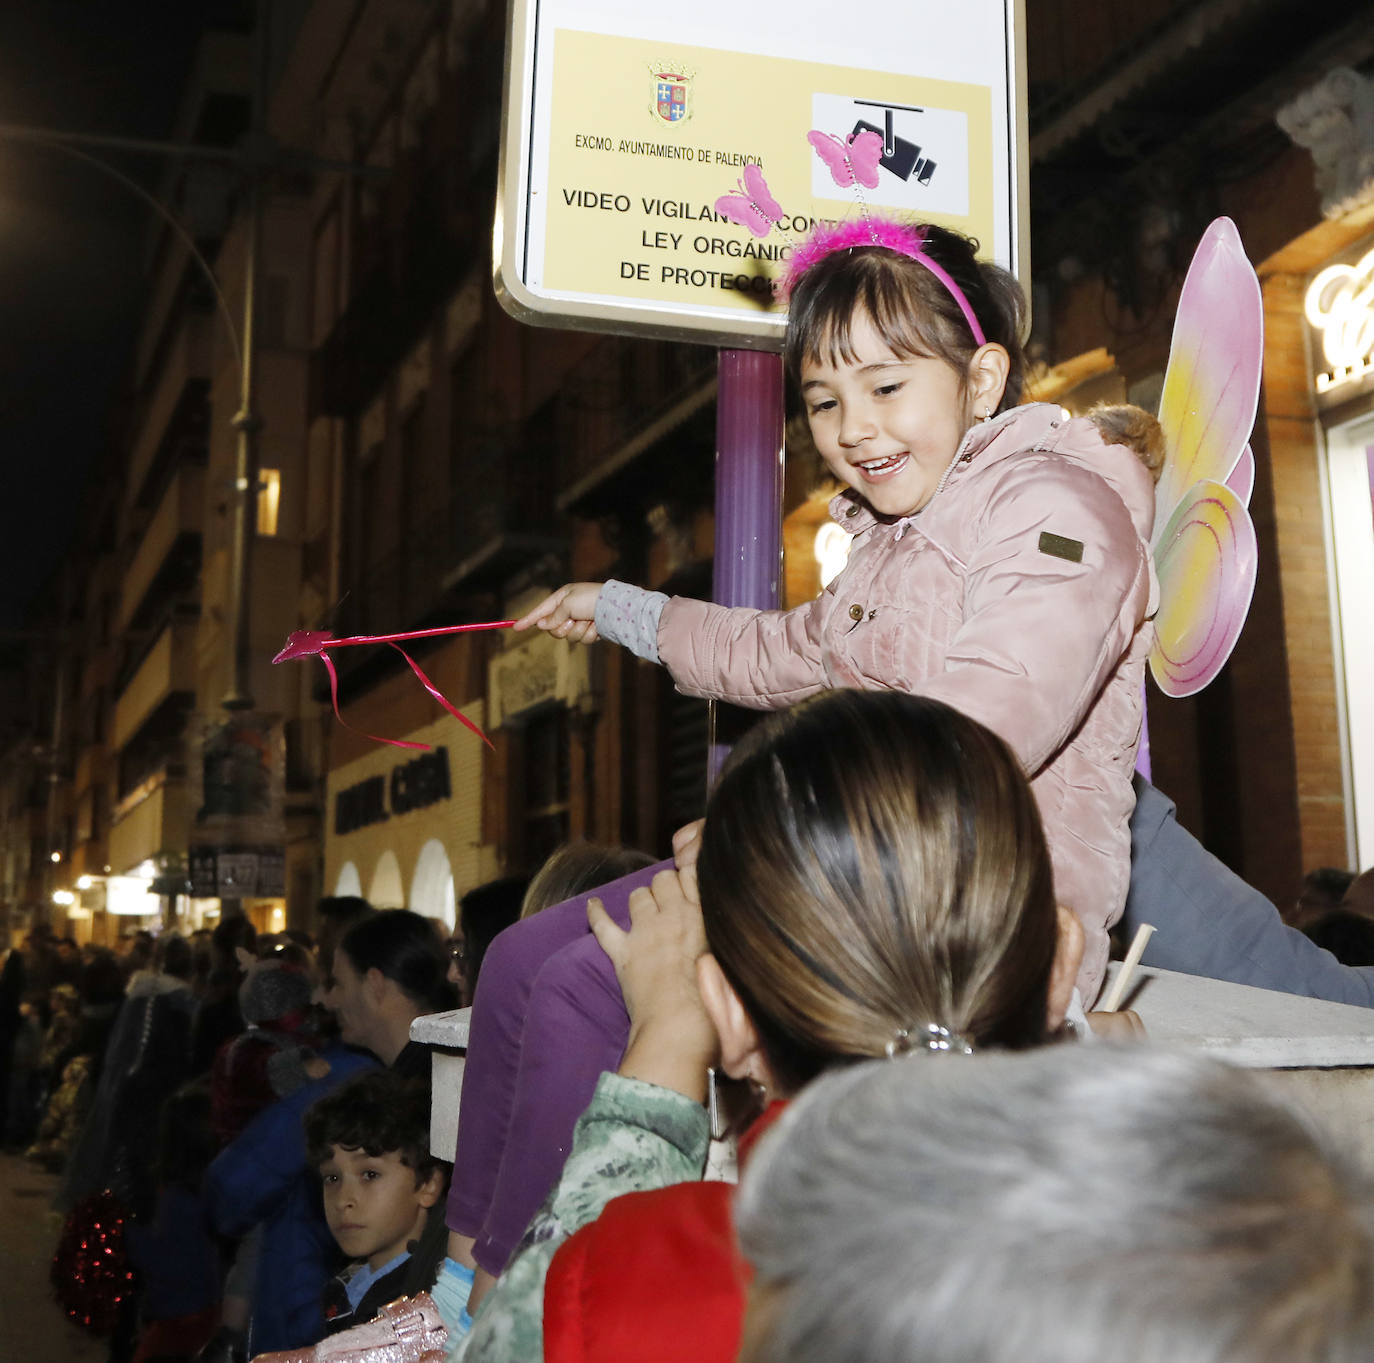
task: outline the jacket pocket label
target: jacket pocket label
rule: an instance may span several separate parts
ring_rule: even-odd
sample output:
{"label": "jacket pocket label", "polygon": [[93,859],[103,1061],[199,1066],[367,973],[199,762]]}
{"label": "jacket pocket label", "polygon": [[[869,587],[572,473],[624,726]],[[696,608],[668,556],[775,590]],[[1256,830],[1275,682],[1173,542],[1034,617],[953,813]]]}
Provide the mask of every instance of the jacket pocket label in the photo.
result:
{"label": "jacket pocket label", "polygon": [[1084,546],[1081,541],[1049,532],[1042,532],[1039,537],[1038,546],[1040,552],[1058,558],[1077,563],[1082,563]]}

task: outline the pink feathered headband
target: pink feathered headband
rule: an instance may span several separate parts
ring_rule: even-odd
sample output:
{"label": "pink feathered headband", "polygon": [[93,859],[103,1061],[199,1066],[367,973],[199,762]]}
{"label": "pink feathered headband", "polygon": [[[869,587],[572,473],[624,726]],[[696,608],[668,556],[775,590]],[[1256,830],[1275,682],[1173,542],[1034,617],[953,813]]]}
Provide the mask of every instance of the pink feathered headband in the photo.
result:
{"label": "pink feathered headband", "polygon": [[[964,292],[945,269],[924,250],[926,228],[873,214],[863,197],[862,188],[877,188],[883,139],[875,132],[866,130],[843,138],[813,130],[807,139],[824,162],[837,186],[854,189],[862,210],[862,218],[836,224],[818,223],[807,237],[794,244],[784,272],[776,283],[777,294],[789,300],[800,279],[820,261],[835,252],[871,246],[883,247],[918,262],[939,280],[959,307],[978,346],[986,344],[986,336]],[[716,211],[762,238],[781,222],[783,213],[756,164],[746,165],[738,194],[722,195],[715,203]]]}
{"label": "pink feathered headband", "polygon": [[870,216],[833,225],[818,223],[811,233],[794,247],[778,285],[778,294],[788,300],[800,279],[824,258],[839,251],[870,246],[883,247],[918,262],[939,280],[959,307],[977,344],[982,347],[986,342],[985,334],[965,294],[948,272],[924,251],[925,230],[893,219]]}

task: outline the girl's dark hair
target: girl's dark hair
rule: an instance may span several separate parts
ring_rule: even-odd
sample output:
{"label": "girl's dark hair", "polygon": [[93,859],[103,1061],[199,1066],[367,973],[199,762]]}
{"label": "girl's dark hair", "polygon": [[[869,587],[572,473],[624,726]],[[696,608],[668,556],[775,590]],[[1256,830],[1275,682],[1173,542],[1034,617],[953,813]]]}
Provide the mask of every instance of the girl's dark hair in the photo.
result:
{"label": "girl's dark hair", "polygon": [[403,1164],[415,1171],[417,1186],[440,1164],[429,1151],[430,1094],[425,1081],[407,1079],[388,1069],[377,1069],[352,1078],[307,1109],[304,1122],[309,1162],[316,1168],[330,1158],[334,1147],[362,1150],[373,1157],[398,1152]]}
{"label": "girl's dark hair", "polygon": [[[885,247],[867,246],[833,252],[805,273],[790,297],[785,353],[786,368],[795,385],[806,361],[853,362],[852,323],[860,312],[872,321],[882,339],[895,354],[939,358],[965,376],[978,345],[957,302],[943,283],[921,263]],[[924,253],[944,268],[961,288],[989,341],[998,343],[1009,353],[1010,369],[998,412],[1020,402],[1027,364],[1021,340],[1027,316],[1026,299],[1017,279],[1000,267],[977,259],[978,242],[953,230],[931,224],[925,226]]]}
{"label": "girl's dark hair", "polygon": [[1050,862],[1034,798],[1013,754],[995,734],[943,704],[903,693],[836,691],[798,705],[756,727],[736,749],[708,806],[698,869],[707,942],[760,1034],[770,1066],[785,1088],[794,1090],[831,1065],[884,1055],[888,1043],[933,1024],[963,1035],[976,1046],[1023,1048],[1047,1040],[1048,991],[1057,942],[1057,919]]}
{"label": "girl's dark hair", "polygon": [[336,948],[347,956],[351,965],[360,976],[375,968],[386,978],[394,982],[408,998],[426,1012],[441,1011],[456,1005],[454,993],[446,978],[448,959],[431,920],[408,910],[396,909],[378,912],[356,923],[345,934]]}

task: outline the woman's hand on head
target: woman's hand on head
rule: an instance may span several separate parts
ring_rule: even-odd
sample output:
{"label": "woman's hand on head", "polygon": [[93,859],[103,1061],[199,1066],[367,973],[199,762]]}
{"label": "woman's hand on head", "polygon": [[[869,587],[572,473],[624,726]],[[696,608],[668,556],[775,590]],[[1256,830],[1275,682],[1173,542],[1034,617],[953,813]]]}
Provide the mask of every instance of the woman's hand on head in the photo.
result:
{"label": "woman's hand on head", "polygon": [[630,1017],[630,1037],[619,1073],[680,1092],[698,1102],[705,1098],[707,1067],[715,1061],[719,1040],[702,1004],[697,984],[697,959],[707,951],[694,869],[658,872],[650,888],[634,890],[629,899],[631,926],[628,934],[609,918],[598,899],[588,901],[588,922],[615,969]]}
{"label": "woman's hand on head", "polygon": [[594,621],[595,610],[602,583],[569,583],[555,591],[517,621],[513,627],[518,632],[533,626],[550,633],[555,637],[582,643],[594,643],[599,638]]}
{"label": "woman's hand on head", "polygon": [[672,836],[672,849],[677,871],[682,872],[695,868],[700,852],[705,819],[697,819],[676,830]]}

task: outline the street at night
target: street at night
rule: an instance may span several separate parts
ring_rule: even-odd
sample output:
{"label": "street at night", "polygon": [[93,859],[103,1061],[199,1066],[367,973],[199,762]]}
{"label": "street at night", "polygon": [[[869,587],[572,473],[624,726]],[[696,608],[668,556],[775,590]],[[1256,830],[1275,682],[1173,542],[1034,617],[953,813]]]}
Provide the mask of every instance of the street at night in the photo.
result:
{"label": "street at night", "polygon": [[0,1154],[0,1283],[0,1354],[9,1359],[24,1359],[31,1363],[96,1363],[107,1355],[104,1343],[66,1318],[53,1296],[49,1281],[52,1258],[62,1219],[49,1205],[58,1180],[29,1162],[11,1154]]}
{"label": "street at night", "polygon": [[870,1363],[1345,1363],[1374,1356],[1374,33],[1368,0],[874,0],[843,14],[828,0],[10,0],[0,21],[0,748],[0,1363]]}

